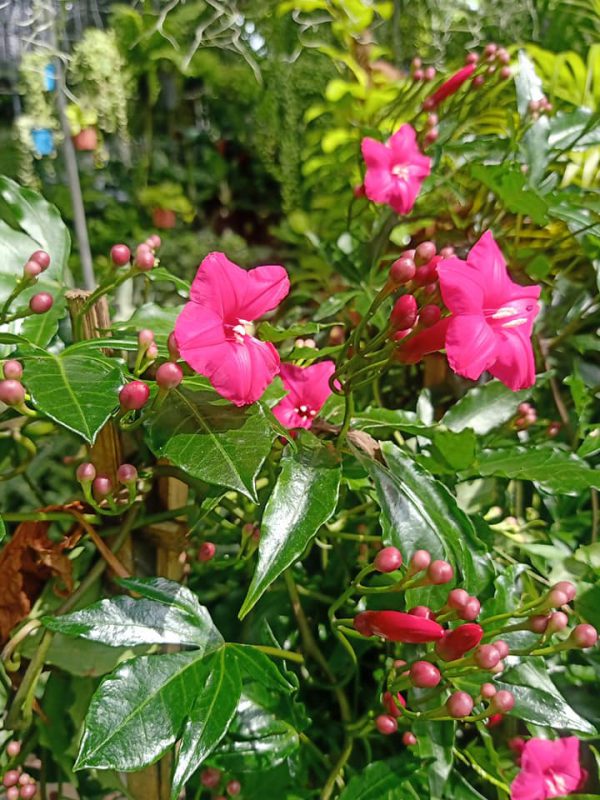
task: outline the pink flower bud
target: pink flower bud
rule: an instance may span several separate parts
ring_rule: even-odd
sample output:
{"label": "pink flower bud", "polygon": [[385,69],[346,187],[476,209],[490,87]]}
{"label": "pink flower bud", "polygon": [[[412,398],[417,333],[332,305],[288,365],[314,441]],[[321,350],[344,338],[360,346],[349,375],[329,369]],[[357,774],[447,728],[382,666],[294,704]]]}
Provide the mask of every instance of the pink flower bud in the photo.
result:
{"label": "pink flower bud", "polygon": [[504,718],[504,715],[500,713],[496,713],[489,716],[485,722],[486,727],[491,728],[501,724]]}
{"label": "pink flower bud", "polygon": [[384,548],[378,552],[374,560],[374,565],[376,570],[382,573],[389,573],[398,569],[402,564],[402,554],[396,547],[390,546]]}
{"label": "pink flower bud", "polygon": [[509,739],[507,744],[508,744],[509,749],[516,753],[519,757],[520,756],[525,746],[525,740],[521,736],[517,736]]}
{"label": "pink flower bud", "polygon": [[490,708],[499,713],[507,713],[512,710],[515,704],[515,699],[513,693],[507,690],[499,690],[492,699],[490,704]]}
{"label": "pink flower bud", "polygon": [[153,251],[149,248],[143,250],[139,249],[143,246],[140,245],[137,249],[134,263],[137,268],[143,271],[149,271],[153,269],[155,265],[155,256]]}
{"label": "pink flower bud", "polygon": [[528,620],[528,629],[535,633],[540,634],[545,633],[549,619],[549,615],[533,615]]}
{"label": "pink flower bud", "polygon": [[183,372],[180,366],[173,362],[165,362],[158,367],[156,374],[156,382],[160,388],[168,390],[176,388],[180,384],[183,379]]}
{"label": "pink flower bud", "polygon": [[33,296],[30,300],[29,307],[32,312],[36,314],[43,314],[50,310],[53,304],[53,297],[48,293],[42,292]]}
{"label": "pink flower bud", "polygon": [[422,64],[422,61],[420,57],[414,57],[411,62],[411,68],[413,69],[417,69],[421,68]]}
{"label": "pink flower bud", "polygon": [[411,294],[406,294],[398,298],[395,303],[391,313],[390,322],[393,330],[405,330],[412,327],[415,323],[417,319],[418,308],[416,298]]}
{"label": "pink flower bud", "polygon": [[510,650],[508,644],[503,640],[497,640],[493,643],[494,646],[500,654],[501,659],[506,658],[509,654]]}
{"label": "pink flower bud", "polygon": [[18,756],[20,752],[21,748],[21,744],[18,740],[13,740],[8,743],[6,750],[7,753],[10,758],[14,758]]}
{"label": "pink flower bud", "polygon": [[474,88],[479,88],[484,85],[485,81],[484,76],[482,75],[476,75],[473,79],[470,85]]}
{"label": "pink flower bud", "polygon": [[503,66],[499,72],[499,76],[501,80],[507,80],[511,78],[512,76],[512,71],[510,67],[508,66]]}
{"label": "pink flower bud", "polygon": [[25,401],[25,390],[22,384],[17,380],[2,380],[0,383],[0,401],[8,406],[19,406]]}
{"label": "pink flower bud", "polygon": [[34,782],[33,784],[28,784],[22,787],[20,791],[20,797],[23,800],[31,800],[36,796],[37,792],[37,788]]}
{"label": "pink flower bud", "polygon": [[448,562],[441,560],[434,560],[429,566],[427,573],[427,577],[429,582],[435,585],[441,585],[449,582],[454,576],[454,571],[452,567]]}
{"label": "pink flower bud", "polygon": [[177,361],[180,357],[180,353],[174,332],[170,332],[167,342],[167,346],[171,361]]}
{"label": "pink flower bud", "polygon": [[406,702],[401,693],[397,693],[396,700],[390,691],[383,693],[382,702],[388,714],[395,718],[401,717],[402,713],[401,706],[403,709],[406,705]]}
{"label": "pink flower bud", "polygon": [[131,484],[137,481],[138,477],[138,473],[137,469],[133,465],[126,463],[119,465],[117,472],[117,478],[119,482],[125,485]]}
{"label": "pink flower bud", "polygon": [[[561,581],[557,583],[551,588],[559,591],[564,593],[567,598],[567,602],[570,602],[575,599],[576,595],[576,587],[572,582],[568,581]],[[6,377],[10,377],[7,374]]]}
{"label": "pink flower bud", "polygon": [[366,197],[364,184],[358,184],[360,185],[355,185],[352,190],[353,196],[358,199],[358,198],[365,197],[365,195]]}
{"label": "pink flower bud", "polygon": [[441,256],[434,256],[427,264],[417,267],[415,274],[415,283],[420,286],[425,286],[428,284],[434,283],[438,280],[437,265],[442,259]]}
{"label": "pink flower bud", "polygon": [[484,55],[488,56],[493,55],[495,55],[496,51],[497,51],[498,47],[495,43],[489,43],[485,46],[484,51]]}
{"label": "pink flower bud", "polygon": [[18,782],[20,772],[16,770],[9,770],[4,774],[2,782],[5,787],[10,787],[16,785]]}
{"label": "pink flower bud", "polygon": [[141,329],[138,334],[138,344],[142,347],[147,347],[154,343],[154,332],[149,329]]}
{"label": "pink flower bud", "polygon": [[406,747],[417,745],[417,738],[413,733],[409,731],[405,731],[402,736],[402,742]]}
{"label": "pink flower bud", "polygon": [[95,478],[92,485],[94,496],[101,499],[110,495],[113,489],[112,482],[108,476],[101,475]]}
{"label": "pink flower bud", "polygon": [[427,569],[431,562],[431,556],[429,552],[425,550],[416,550],[410,560],[410,573],[413,574]]}
{"label": "pink flower bud", "polygon": [[479,60],[479,56],[476,52],[471,52],[466,55],[465,59],[465,63],[468,64],[476,64]]}
{"label": "pink flower bud", "polygon": [[412,74],[413,80],[417,82],[423,80],[424,78],[424,71],[421,69],[415,69]]}
{"label": "pink flower bud", "polygon": [[215,788],[219,785],[221,778],[221,771],[218,769],[213,767],[209,767],[201,771],[200,778],[201,785],[207,788]]}
{"label": "pink flower bud", "polygon": [[426,619],[435,619],[434,613],[430,608],[426,606],[420,605],[409,609],[408,613],[412,615]]}
{"label": "pink flower bud", "polygon": [[426,123],[425,123],[428,128],[435,128],[438,124],[438,115],[434,113],[432,113],[427,116]]}
{"label": "pink flower bud", "polygon": [[114,265],[118,267],[124,266],[130,262],[131,252],[129,248],[124,244],[114,244],[110,252],[110,257]]}
{"label": "pink flower bud", "polygon": [[436,71],[434,67],[430,66],[426,68],[425,69],[423,73],[423,79],[428,82],[434,79],[436,74]]}
{"label": "pink flower bud", "polygon": [[147,359],[151,360],[155,360],[158,356],[158,346],[154,342],[148,346],[145,354]]}
{"label": "pink flower bud", "polygon": [[359,614],[354,618],[354,627],[365,636],[375,635],[391,641],[415,644],[436,641],[444,635],[444,629],[436,622],[430,619],[421,618],[405,613],[392,610],[385,611],[366,611]]}
{"label": "pink flower bud", "polygon": [[199,561],[204,563],[208,562],[214,558],[216,551],[216,547],[214,543],[208,541],[204,541],[199,547],[197,556]]}
{"label": "pink flower bud", "polygon": [[482,698],[490,700],[497,692],[496,688],[493,683],[486,682],[481,685],[480,691]]}
{"label": "pink flower bud", "polygon": [[486,644],[478,647],[473,656],[476,665],[483,669],[492,669],[501,659],[500,654],[494,645],[490,644]]}
{"label": "pink flower bud", "polygon": [[241,783],[237,780],[230,780],[227,784],[226,789],[229,796],[237,796],[241,791]]}
{"label": "pink flower bud", "polygon": [[37,250],[31,255],[29,260],[36,262],[40,265],[42,271],[46,270],[49,266],[51,262],[50,255],[46,251],[42,250]]}
{"label": "pink flower bud", "polygon": [[390,715],[380,715],[376,717],[375,722],[376,727],[379,732],[384,735],[390,735],[396,732],[398,728],[398,725],[396,719]]}
{"label": "pink flower bud", "polygon": [[446,703],[448,714],[454,718],[460,718],[468,716],[473,711],[474,701],[470,695],[463,691],[457,691],[450,695]]}
{"label": "pink flower bud", "polygon": [[502,660],[498,662],[495,667],[491,668],[490,671],[494,675],[502,673],[504,671],[505,667],[504,660],[503,662]]}
{"label": "pink flower bud", "polygon": [[43,271],[40,265],[36,262],[30,260],[24,265],[23,272],[26,278],[34,279],[38,277],[41,273]]}
{"label": "pink flower bud", "polygon": [[410,258],[406,257],[402,257],[398,259],[391,265],[389,273],[390,280],[397,285],[401,285],[413,279],[415,274],[416,269],[414,261]]}
{"label": "pink flower bud", "polygon": [[20,792],[18,786],[12,786],[6,790],[6,800],[18,800],[20,796]]}
{"label": "pink flower bud", "polygon": [[546,432],[548,437],[555,438],[560,432],[561,428],[561,424],[558,422],[553,422],[549,424]]}
{"label": "pink flower bud", "polygon": [[425,134],[424,141],[425,145],[433,144],[439,137],[439,130],[436,128],[432,128]]}
{"label": "pink flower bud", "polygon": [[20,362],[13,359],[4,362],[3,367],[3,372],[4,378],[14,380],[20,381],[23,373],[23,368]]}
{"label": "pink flower bud", "polygon": [[437,251],[435,243],[431,241],[425,241],[418,245],[415,251],[415,263],[418,267],[429,263],[436,254]]}
{"label": "pink flower bud", "polygon": [[78,481],[82,483],[87,482],[91,483],[96,477],[96,468],[92,463],[88,462],[84,462],[77,467],[76,473],[76,477]]}
{"label": "pink flower bud", "polygon": [[25,772],[20,775],[19,780],[19,785],[35,784],[35,781],[33,777],[29,774]]}
{"label": "pink flower bud", "polygon": [[556,611],[550,615],[547,626],[546,631],[549,635],[564,630],[568,624],[568,616],[564,612]]}
{"label": "pink flower bud", "polygon": [[455,251],[453,247],[451,246],[446,246],[440,250],[440,256],[444,259],[450,258],[455,256]]}
{"label": "pink flower bud", "polygon": [[430,304],[423,306],[419,314],[419,320],[422,325],[426,327],[430,327],[437,323],[441,317],[441,311],[440,307],[434,304]]}
{"label": "pink flower bud", "polygon": [[151,234],[146,241],[146,242],[151,248],[155,250],[159,249],[162,243],[161,237],[157,234]]}
{"label": "pink flower bud", "polygon": [[458,613],[459,618],[466,621],[473,621],[478,617],[481,609],[480,601],[474,597],[470,597],[465,605]]}
{"label": "pink flower bud", "polygon": [[499,48],[496,54],[496,57],[499,62],[503,64],[510,64],[510,55],[508,51],[504,48]]}
{"label": "pink flower bud", "polygon": [[447,602],[448,607],[454,610],[459,610],[464,607],[470,598],[469,594],[463,589],[457,588],[450,591],[448,595]]}
{"label": "pink flower bud", "polygon": [[595,645],[598,639],[598,632],[591,624],[578,624],[570,633],[569,640],[575,647],[583,649],[591,647]]}
{"label": "pink flower bud", "polygon": [[124,386],[119,393],[119,401],[122,409],[128,411],[142,409],[148,400],[150,393],[149,387],[141,381],[132,381]]}
{"label": "pink flower bud", "polygon": [[410,667],[410,679],[413,685],[420,688],[432,688],[438,685],[441,680],[441,674],[439,670],[435,665],[428,661],[417,661]]}
{"label": "pink flower bud", "polygon": [[436,642],[435,649],[436,653],[445,661],[453,661],[462,657],[480,643],[484,633],[483,628],[479,625],[475,623],[467,623],[449,631],[446,631],[441,639]]}
{"label": "pink flower bud", "polygon": [[552,588],[548,594],[545,604],[547,608],[557,608],[562,606],[568,603],[569,601],[567,592],[560,590],[562,589]]}

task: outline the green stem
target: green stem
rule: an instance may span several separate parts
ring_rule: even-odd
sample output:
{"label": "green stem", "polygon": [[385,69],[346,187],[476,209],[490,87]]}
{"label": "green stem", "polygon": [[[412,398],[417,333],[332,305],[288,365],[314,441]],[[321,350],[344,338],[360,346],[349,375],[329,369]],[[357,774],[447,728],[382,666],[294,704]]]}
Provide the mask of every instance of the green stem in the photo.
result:
{"label": "green stem", "polygon": [[269,646],[263,645],[251,645],[257,650],[274,657],[292,661],[300,664],[304,664],[304,657],[299,653]]}
{"label": "green stem", "polygon": [[345,407],[343,423],[338,436],[337,445],[338,449],[342,448],[348,433],[354,411],[354,401],[351,388],[348,385],[345,395]]}
{"label": "green stem", "polygon": [[337,780],[343,771],[351,755],[354,743],[353,739],[348,737],[345,741],[342,751],[326,782],[322,792],[320,796],[320,800],[329,800],[333,792]]}

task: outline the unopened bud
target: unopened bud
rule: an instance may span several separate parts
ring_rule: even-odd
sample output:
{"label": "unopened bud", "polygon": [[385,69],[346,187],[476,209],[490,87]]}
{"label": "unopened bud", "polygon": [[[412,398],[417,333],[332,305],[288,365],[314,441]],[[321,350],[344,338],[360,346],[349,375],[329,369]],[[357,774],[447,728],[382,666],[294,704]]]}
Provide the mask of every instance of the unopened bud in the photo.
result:
{"label": "unopened bud", "polygon": [[51,262],[51,257],[46,251],[42,250],[36,250],[30,257],[30,261],[37,262],[43,270],[46,270],[49,266]]}
{"label": "unopened bud", "polygon": [[567,602],[570,602],[575,599],[576,595],[576,587],[572,582],[568,581],[561,581],[552,586],[553,590],[556,590],[564,593],[567,598]]}
{"label": "unopened bud", "polygon": [[149,329],[141,329],[138,334],[138,344],[142,347],[146,348],[150,345],[154,343],[154,332]]}
{"label": "unopened bud", "polygon": [[415,265],[420,266],[429,263],[436,254],[437,251],[435,243],[430,241],[425,241],[418,245],[415,252]]}
{"label": "unopened bud", "polygon": [[54,301],[52,295],[46,292],[42,292],[35,295],[30,299],[29,306],[30,310],[35,314],[43,314],[50,310]]}
{"label": "unopened bud", "polygon": [[227,783],[226,788],[227,794],[232,797],[240,794],[241,790],[241,783],[237,780],[231,780]]}
{"label": "unopened bud", "polygon": [[153,269],[155,265],[155,256],[153,251],[147,246],[142,250],[140,245],[137,249],[134,263],[137,268],[143,271],[149,271]]}
{"label": "unopened bud", "polygon": [[454,718],[460,718],[468,716],[473,711],[474,701],[470,695],[463,691],[456,691],[448,699],[446,703],[447,710],[450,716]]}
{"label": "unopened bud", "polygon": [[391,265],[389,273],[390,280],[397,285],[401,285],[413,279],[415,274],[416,269],[414,261],[410,258],[406,257],[402,257],[398,259]]}
{"label": "unopened bud", "polygon": [[116,244],[111,248],[110,255],[112,261],[115,266],[120,267],[129,263],[131,256],[131,250],[124,244]]}
{"label": "unopened bud", "polygon": [[13,407],[21,405],[25,399],[25,389],[19,380],[4,380],[0,381],[0,402]]}
{"label": "unopened bud", "polygon": [[595,645],[598,639],[598,632],[592,625],[583,623],[576,626],[570,633],[569,640],[575,647],[583,649],[591,647]]}
{"label": "unopened bud", "polygon": [[375,569],[379,572],[384,573],[389,573],[398,569],[402,564],[402,553],[395,547],[390,546],[384,548],[378,552],[374,560]]}
{"label": "unopened bud", "polygon": [[492,709],[498,713],[507,713],[512,710],[515,704],[515,699],[513,693],[507,690],[499,690],[492,699],[490,703],[490,709]]}
{"label": "unopened bud", "polygon": [[454,576],[454,571],[452,567],[448,562],[441,560],[435,560],[429,566],[427,572],[427,577],[430,583],[437,585],[441,585],[449,582]]}
{"label": "unopened bud", "polygon": [[431,556],[429,552],[425,550],[416,550],[410,560],[410,573],[413,574],[427,569],[431,562]]}
{"label": "unopened bud", "polygon": [[417,318],[418,308],[417,302],[413,294],[406,294],[398,298],[395,303],[391,313],[390,320],[391,325],[394,330],[405,330],[412,327],[415,323]]}
{"label": "unopened bud", "polygon": [[161,389],[170,390],[176,388],[180,384],[183,379],[183,371],[179,365],[173,362],[165,362],[159,366],[156,372],[156,382]]}
{"label": "unopened bud", "polygon": [[441,311],[440,307],[434,304],[429,304],[422,307],[419,314],[419,322],[426,327],[431,327],[439,321],[441,317]]}
{"label": "unopened bud", "polygon": [[113,489],[112,482],[108,476],[97,476],[94,480],[92,485],[94,496],[101,499],[110,495]]}
{"label": "unopened bud", "polygon": [[84,462],[78,466],[76,472],[76,476],[77,480],[81,483],[91,483],[96,477],[96,468],[92,463],[88,462]]}
{"label": "unopened bud", "polygon": [[18,740],[13,740],[8,743],[6,750],[7,754],[10,758],[14,758],[18,756],[20,752],[21,748],[21,744]]}
{"label": "unopened bud", "polygon": [[24,265],[23,272],[26,278],[35,279],[41,274],[42,270],[41,266],[37,262],[30,260]]}
{"label": "unopened bud", "polygon": [[481,609],[480,601],[474,597],[470,597],[465,605],[458,613],[459,618],[466,621],[473,621],[478,617]]}
{"label": "unopened bud", "polygon": [[124,386],[119,393],[119,401],[122,409],[128,411],[141,409],[145,405],[148,400],[150,393],[149,387],[141,381],[132,381]]}
{"label": "unopened bud", "polygon": [[379,732],[384,735],[390,735],[396,732],[398,728],[398,725],[396,719],[390,715],[380,715],[376,717],[375,722],[376,727]]}
{"label": "unopened bud", "polygon": [[417,745],[417,738],[413,733],[409,731],[405,731],[402,736],[402,742],[406,747]]}
{"label": "unopened bud", "polygon": [[410,679],[413,685],[419,688],[432,688],[438,685],[441,680],[441,674],[439,670],[435,665],[428,661],[417,661],[410,667]]}
{"label": "unopened bud", "polygon": [[491,682],[486,682],[481,685],[480,689],[480,693],[483,698],[489,700],[496,694],[497,690],[495,686]]}
{"label": "unopened bud", "polygon": [[476,665],[482,669],[493,669],[501,659],[500,654],[493,644],[486,644],[478,647],[473,655],[473,659]]}
{"label": "unopened bud", "polygon": [[197,556],[199,561],[204,563],[208,562],[214,558],[216,551],[216,547],[214,543],[208,541],[204,541],[199,547]]}
{"label": "unopened bud", "polygon": [[207,788],[215,788],[219,785],[221,778],[222,773],[219,769],[211,767],[202,770],[200,775],[200,779],[201,785]]}
{"label": "unopened bud", "polygon": [[5,361],[2,368],[3,372],[4,378],[18,381],[21,379],[23,372],[23,368],[20,362],[13,359]]}
{"label": "unopened bud", "polygon": [[126,463],[119,465],[117,472],[117,478],[119,482],[125,485],[131,484],[137,481],[138,477],[138,473],[137,469],[133,465]]}
{"label": "unopened bud", "polygon": [[174,332],[171,332],[168,337],[167,342],[167,346],[170,358],[173,361],[177,361],[180,357],[180,353],[179,349]]}

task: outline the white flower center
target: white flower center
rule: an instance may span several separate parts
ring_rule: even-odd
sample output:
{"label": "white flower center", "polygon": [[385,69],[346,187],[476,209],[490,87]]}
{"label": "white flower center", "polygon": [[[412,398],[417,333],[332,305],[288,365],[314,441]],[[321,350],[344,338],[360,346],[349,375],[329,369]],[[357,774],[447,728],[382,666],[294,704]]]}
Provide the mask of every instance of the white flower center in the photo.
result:
{"label": "white flower center", "polygon": [[561,775],[557,774],[552,770],[548,770],[544,779],[547,789],[552,793],[548,797],[558,797],[568,794],[568,789],[566,779]]}
{"label": "white flower center", "polygon": [[315,410],[311,409],[306,405],[302,404],[295,408],[294,410],[296,414],[304,418],[309,417],[314,418],[317,412]]}
{"label": "white flower center", "polygon": [[391,173],[395,176],[401,179],[406,180],[409,178],[410,170],[409,166],[404,164],[395,164],[391,169]]}
{"label": "white flower center", "polygon": [[238,343],[243,343],[245,336],[253,336],[255,329],[254,324],[250,321],[239,319],[233,324],[226,324],[225,327],[229,335]]}

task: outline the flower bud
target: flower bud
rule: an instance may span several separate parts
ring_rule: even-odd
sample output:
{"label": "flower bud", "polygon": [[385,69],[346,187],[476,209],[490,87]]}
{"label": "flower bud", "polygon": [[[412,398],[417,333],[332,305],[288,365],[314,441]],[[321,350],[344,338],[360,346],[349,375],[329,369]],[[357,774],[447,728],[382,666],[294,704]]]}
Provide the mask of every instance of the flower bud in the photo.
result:
{"label": "flower bud", "polygon": [[446,246],[440,250],[440,256],[444,259],[450,258],[455,256],[455,251],[453,247],[451,246]]}
{"label": "flower bud", "polygon": [[402,743],[406,746],[414,746],[417,742],[417,738],[413,733],[409,731],[405,731],[402,736]]}
{"label": "flower bud", "polygon": [[548,426],[546,432],[547,436],[551,438],[555,438],[560,432],[561,428],[561,424],[558,422],[551,422]]}
{"label": "flower bud", "polygon": [[100,475],[95,478],[92,485],[94,496],[101,499],[110,495],[113,489],[112,482],[108,476]]}
{"label": "flower bud", "polygon": [[413,80],[416,81],[420,81],[424,79],[424,71],[421,69],[415,69],[412,74]]}
{"label": "flower bud", "polygon": [[521,736],[517,736],[509,739],[507,743],[510,750],[511,750],[519,756],[520,756],[525,746],[525,740]]}
{"label": "flower bud", "polygon": [[427,569],[431,562],[431,556],[429,552],[425,550],[417,550],[411,558],[409,567],[410,575]]}
{"label": "flower bud", "polygon": [[230,780],[226,786],[227,794],[230,796],[237,796],[241,791],[241,783],[237,780]]}
{"label": "flower bud", "polygon": [[25,390],[22,384],[18,380],[14,380],[4,380],[0,381],[0,401],[8,406],[19,406],[25,401]]}
{"label": "flower bud", "polygon": [[[576,595],[576,587],[572,582],[568,581],[561,581],[556,583],[552,588],[565,594],[567,598],[567,602],[570,602],[575,599]],[[6,377],[10,377],[7,374]]]}
{"label": "flower bud", "polygon": [[501,724],[504,718],[504,715],[500,713],[496,713],[489,716],[485,722],[486,727],[491,728]]}
{"label": "flower bud", "polygon": [[420,605],[409,609],[408,613],[413,615],[419,617],[426,619],[435,619],[434,613],[430,608],[426,606]]}
{"label": "flower bud", "polygon": [[50,310],[54,301],[52,295],[46,292],[42,292],[33,296],[30,300],[29,307],[32,312],[36,314],[43,314]]}
{"label": "flower bud", "polygon": [[398,725],[396,719],[390,715],[380,715],[376,717],[375,722],[376,727],[379,732],[384,735],[390,735],[396,732],[398,728]]}
{"label": "flower bud", "polygon": [[449,582],[454,576],[454,571],[452,567],[448,562],[441,560],[435,560],[429,566],[427,572],[427,577],[429,582],[435,585],[441,585]]}
{"label": "flower bud", "polygon": [[508,644],[503,640],[497,640],[493,643],[494,646],[500,654],[501,659],[506,658],[509,654],[510,650]]}
{"label": "flower bud", "polygon": [[495,55],[497,51],[498,47],[495,43],[489,43],[485,46],[484,51],[484,55],[487,56]]}
{"label": "flower bud", "polygon": [[5,787],[10,787],[15,785],[18,783],[19,775],[20,774],[18,770],[8,770],[3,777],[2,782]]}
{"label": "flower bud", "polygon": [[446,703],[448,714],[454,718],[459,718],[468,716],[473,711],[474,702],[471,696],[467,693],[463,691],[457,691],[451,694]]}
{"label": "flower bud", "polygon": [[389,573],[398,569],[402,564],[402,554],[396,547],[390,546],[384,548],[378,552],[374,560],[374,564],[376,571],[383,573]]}
{"label": "flower bud", "polygon": [[51,262],[51,257],[46,251],[42,250],[37,250],[30,256],[29,260],[33,261],[38,263],[42,269],[42,271],[46,270],[49,266]]}
{"label": "flower bud", "polygon": [[179,349],[174,332],[171,332],[168,337],[167,342],[167,346],[170,358],[173,361],[177,361],[180,357],[180,353]]}
{"label": "flower bud", "polygon": [[208,562],[214,558],[216,551],[216,547],[214,543],[207,541],[201,543],[200,547],[199,547],[197,556],[199,561],[204,563]]}
{"label": "flower bud", "polygon": [[490,699],[496,694],[497,690],[495,686],[489,682],[481,684],[480,691],[482,698],[486,699]]}
{"label": "flower bud", "polygon": [[413,279],[415,274],[416,269],[414,261],[410,258],[406,257],[402,257],[393,262],[390,268],[389,275],[391,281],[397,285],[401,285]]}
{"label": "flower bud", "polygon": [[115,266],[120,267],[129,263],[131,258],[131,250],[124,244],[116,244],[111,248],[110,257]]}
{"label": "flower bud", "polygon": [[470,597],[465,605],[458,613],[459,618],[466,621],[473,621],[478,617],[481,609],[480,601],[474,597]]}
{"label": "flower bud", "polygon": [[354,198],[359,199],[357,198],[366,197],[364,184],[361,184],[353,186],[352,191]]}
{"label": "flower bud", "polygon": [[96,468],[92,463],[88,462],[84,462],[78,466],[76,472],[76,476],[77,480],[81,483],[91,483],[96,477]]}
{"label": "flower bud", "polygon": [[429,130],[425,133],[424,141],[425,145],[433,144],[439,137],[439,132],[437,128],[433,128]]}
{"label": "flower bud", "polygon": [[400,707],[406,707],[406,701],[401,693],[397,692],[395,700],[391,692],[387,691],[382,695],[382,703],[388,714],[395,718],[397,718],[402,715],[402,711]]}
{"label": "flower bud", "polygon": [[138,472],[135,466],[125,463],[119,466],[117,470],[117,478],[119,482],[125,485],[131,484],[136,482],[138,478]]}
{"label": "flower bud", "polygon": [[23,800],[31,800],[36,796],[37,792],[37,788],[34,782],[26,785],[22,786],[20,793],[20,798]]}
{"label": "flower bud", "polygon": [[536,615],[529,617],[527,622],[527,626],[529,629],[531,631],[538,634],[543,634],[546,630],[549,619],[549,615]]}
{"label": "flower bud", "polygon": [[134,263],[139,270],[145,271],[149,271],[153,269],[155,265],[155,256],[153,251],[149,247],[145,246],[146,249],[139,249],[143,246],[141,245],[137,248]]}
{"label": "flower bud", "polygon": [[138,334],[138,344],[142,347],[146,348],[150,345],[155,343],[154,338],[154,332],[149,329],[141,329]]}
{"label": "flower bud", "polygon": [[420,57],[414,57],[411,62],[411,66],[412,70],[421,68],[422,65],[422,61]]}
{"label": "flower bud", "polygon": [[499,690],[492,699],[490,703],[490,709],[491,709],[498,713],[508,713],[515,706],[515,699],[513,693],[507,690]]}
{"label": "flower bud", "polygon": [[432,688],[438,685],[441,680],[441,674],[439,670],[435,665],[428,661],[417,661],[410,667],[410,679],[413,685],[419,688]]}
{"label": "flower bud", "polygon": [[19,800],[20,796],[20,792],[18,786],[12,786],[6,790],[6,800]]}
{"label": "flower bud", "polygon": [[460,658],[478,645],[483,637],[484,632],[482,627],[475,623],[467,623],[449,631],[446,631],[441,639],[436,642],[435,651],[445,661],[452,661]]}
{"label": "flower bud", "polygon": [[154,342],[148,346],[145,354],[147,359],[153,361],[158,357],[158,346]]}
{"label": "flower bud", "polygon": [[429,263],[436,254],[437,251],[435,243],[431,241],[425,241],[418,245],[415,251],[415,263],[418,267]]}
{"label": "flower bud", "polygon": [[428,128],[435,128],[438,124],[438,118],[437,114],[433,113],[432,113],[427,116],[426,123],[425,123]]}
{"label": "flower bud", "polygon": [[484,76],[482,75],[476,75],[473,79],[470,85],[474,88],[479,88],[484,85],[485,81]]}
{"label": "flower bud", "polygon": [[201,771],[200,778],[201,785],[207,788],[216,788],[220,782],[222,772],[218,769],[213,767],[209,767]]}
{"label": "flower bud", "polygon": [[441,311],[440,307],[434,304],[427,304],[421,308],[419,315],[419,320],[422,325],[426,327],[431,327],[439,321],[441,317]]}
{"label": "flower bud", "polygon": [[479,60],[479,56],[476,52],[471,52],[466,55],[465,59],[465,63],[468,64],[476,64]]}
{"label": "flower bud", "polygon": [[14,380],[20,381],[23,373],[23,368],[20,362],[16,360],[12,359],[4,362],[3,367],[3,372],[4,378]]}
{"label": "flower bud", "polygon": [[369,636],[375,635],[391,641],[416,644],[436,641],[444,635],[444,628],[433,620],[420,618],[407,613],[390,610],[388,611],[366,611],[357,615],[354,620],[354,627],[364,635]]}
{"label": "flower bud", "polygon": [[137,410],[142,409],[148,400],[150,393],[149,387],[141,381],[132,381],[124,386],[120,391],[119,396],[119,401],[122,409],[126,411]]}
{"label": "flower bud", "polygon": [[550,635],[563,630],[568,626],[568,616],[564,612],[556,611],[550,615],[546,629],[546,633]]}
{"label": "flower bud", "polygon": [[180,366],[173,362],[169,361],[164,363],[159,366],[156,372],[156,382],[160,388],[168,390],[176,388],[180,384],[183,379],[183,372]]}
{"label": "flower bud", "polygon": [[43,271],[41,266],[37,262],[30,260],[24,265],[23,272],[25,277],[31,279],[36,279],[41,273]]}
{"label": "flower bud", "polygon": [[501,80],[507,80],[511,78],[512,76],[512,71],[510,67],[508,66],[504,66],[500,69],[499,76]]}
{"label": "flower bud", "polygon": [[20,752],[21,748],[21,744],[18,740],[13,740],[8,743],[6,750],[7,754],[10,758],[14,758],[18,756]]}
{"label": "flower bud", "polygon": [[423,79],[428,82],[433,80],[435,78],[436,72],[435,68],[431,66],[430,66],[426,68],[425,69],[423,73]]}
{"label": "flower bud", "polygon": [[454,610],[459,610],[464,607],[470,598],[470,597],[464,589],[456,588],[449,592],[447,600],[447,606]]}
{"label": "flower bud", "polygon": [[393,330],[405,330],[412,327],[415,323],[417,319],[418,306],[414,295],[410,294],[406,294],[398,298],[395,303],[391,313],[390,322]]}
{"label": "flower bud", "polygon": [[500,653],[493,644],[485,644],[478,647],[473,656],[473,659],[476,665],[482,669],[493,669],[501,659]]}
{"label": "flower bud", "polygon": [[557,588],[552,588],[548,594],[544,605],[549,608],[557,608],[563,606],[569,602],[569,597],[568,593]]}
{"label": "flower bud", "polygon": [[145,242],[154,250],[159,249],[162,243],[161,237],[157,234],[151,234]]}
{"label": "flower bud", "polygon": [[500,660],[497,665],[489,670],[493,675],[499,674],[503,672],[505,668],[504,660]]}
{"label": "flower bud", "polygon": [[572,630],[568,641],[578,648],[584,649],[594,646],[598,639],[598,634],[596,629],[592,625],[583,623],[578,625]]}

